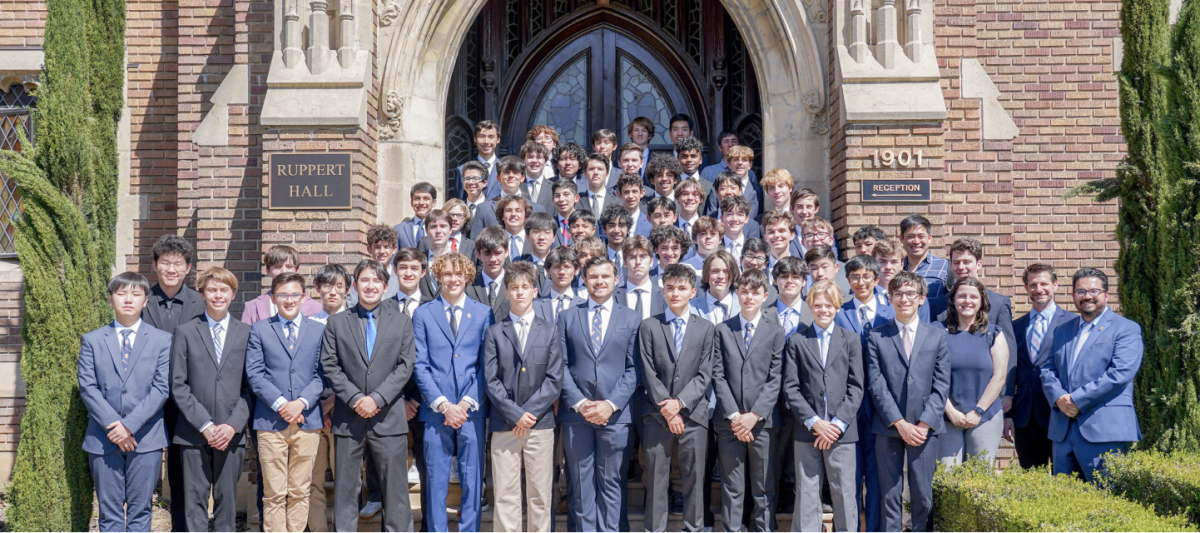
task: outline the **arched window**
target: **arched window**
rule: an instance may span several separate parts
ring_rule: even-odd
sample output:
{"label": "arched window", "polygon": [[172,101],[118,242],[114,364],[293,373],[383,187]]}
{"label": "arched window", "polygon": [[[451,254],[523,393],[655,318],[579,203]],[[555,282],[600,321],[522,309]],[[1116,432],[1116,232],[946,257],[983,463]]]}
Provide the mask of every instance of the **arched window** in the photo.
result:
{"label": "arched window", "polygon": [[[19,152],[23,150],[17,131],[22,129],[30,143],[34,141],[35,129],[29,110],[36,107],[36,99],[25,86],[19,83],[14,83],[7,87],[0,87],[0,150],[9,150]],[[0,258],[16,258],[13,219],[20,214],[20,197],[16,190],[16,184],[14,180],[0,174]]]}

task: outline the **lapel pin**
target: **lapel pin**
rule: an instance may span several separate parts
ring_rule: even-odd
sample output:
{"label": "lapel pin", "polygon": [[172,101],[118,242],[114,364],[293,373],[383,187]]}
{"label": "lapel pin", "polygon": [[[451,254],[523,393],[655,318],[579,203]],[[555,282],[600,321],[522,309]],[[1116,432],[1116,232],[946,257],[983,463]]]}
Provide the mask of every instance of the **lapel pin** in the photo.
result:
{"label": "lapel pin", "polygon": [[1102,332],[1104,328],[1104,326],[1101,326],[1097,329]]}
{"label": "lapel pin", "polygon": [[468,320],[469,318],[470,320],[471,316],[469,313],[467,316]]}

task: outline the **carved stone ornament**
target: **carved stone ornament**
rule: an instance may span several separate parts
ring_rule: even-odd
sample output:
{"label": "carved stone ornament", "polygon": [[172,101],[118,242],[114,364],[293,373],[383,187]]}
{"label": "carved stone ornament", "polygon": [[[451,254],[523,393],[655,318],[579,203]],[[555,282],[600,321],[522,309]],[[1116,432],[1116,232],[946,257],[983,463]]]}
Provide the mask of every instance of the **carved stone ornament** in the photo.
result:
{"label": "carved stone ornament", "polygon": [[718,52],[712,63],[713,72],[712,77],[712,81],[717,90],[723,90],[727,80],[725,69],[725,58],[723,53]]}
{"label": "carved stone ornament", "polygon": [[400,130],[402,126],[401,120],[401,116],[404,106],[404,102],[395,90],[389,90],[383,111],[385,118],[384,124],[379,134],[381,139],[386,140],[393,138]]}
{"label": "carved stone ornament", "polygon": [[491,60],[486,60],[483,64],[483,68],[484,72],[481,78],[481,85],[484,90],[491,93],[496,87],[497,77],[495,71],[495,62]]}
{"label": "carved stone ornament", "polygon": [[813,20],[818,23],[824,23],[828,22],[828,16],[827,11],[823,8],[822,3],[814,0],[804,0],[804,5]]}
{"label": "carved stone ornament", "polygon": [[811,131],[820,135],[824,135],[829,133],[829,126],[825,111],[825,105],[822,96],[815,90],[811,90],[804,95],[802,101],[806,111],[809,113],[808,122]]}
{"label": "carved stone ornament", "polygon": [[405,0],[387,0],[383,11],[380,17],[381,26],[390,26],[397,20],[400,15],[401,9],[401,3]]}

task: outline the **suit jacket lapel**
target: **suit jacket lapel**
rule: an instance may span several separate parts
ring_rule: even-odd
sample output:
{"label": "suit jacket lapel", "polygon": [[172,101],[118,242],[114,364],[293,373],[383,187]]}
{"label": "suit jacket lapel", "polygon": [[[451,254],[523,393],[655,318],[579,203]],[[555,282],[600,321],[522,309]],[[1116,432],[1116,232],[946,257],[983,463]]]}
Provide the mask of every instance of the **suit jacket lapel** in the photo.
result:
{"label": "suit jacket lapel", "polygon": [[818,368],[825,368],[825,364],[822,363],[820,356],[820,346],[819,337],[814,324],[814,327],[808,329],[804,336],[804,340],[803,345],[808,353],[817,364]]}
{"label": "suit jacket lapel", "polygon": [[[665,320],[665,314],[663,314],[664,320],[659,320],[658,323],[662,330],[665,339],[667,340],[668,350],[671,360],[677,364],[679,360],[679,356],[674,345],[674,327],[672,324]],[[685,334],[681,342],[682,345],[686,346],[687,342],[687,330],[685,330]]]}
{"label": "suit jacket lapel", "polygon": [[438,325],[445,337],[454,340],[445,309],[445,301],[441,299],[436,299],[431,302],[437,305],[434,308],[434,320]]}
{"label": "suit jacket lapel", "polygon": [[[901,360],[907,368],[910,362],[907,356],[906,358],[904,345],[899,325],[893,320],[889,325],[889,333],[892,337],[900,360]],[[914,353],[916,350],[917,343],[914,342]]]}
{"label": "suit jacket lapel", "polygon": [[[1094,321],[1094,325],[1083,345],[1078,351],[1078,355],[1071,366],[1071,371],[1068,375],[1072,376],[1084,358],[1085,354],[1090,347],[1095,344],[1096,339],[1102,334],[1103,328],[1107,326],[1110,321],[1108,314],[1111,310],[1104,314],[1104,316],[1099,318]],[[1079,327],[1076,332],[1086,326],[1082,317],[1079,317]],[[1074,337],[1078,340],[1078,332]]]}
{"label": "suit jacket lapel", "polygon": [[[473,315],[478,314],[479,309],[472,309],[469,299],[464,304],[460,313],[457,335],[454,340],[454,344],[456,345],[462,340],[472,321],[477,320],[477,318]],[[499,295],[496,299],[499,300]]]}
{"label": "suit jacket lapel", "polygon": [[[522,360],[524,357],[524,353],[519,341],[519,335],[516,329],[516,324],[512,321],[506,319],[503,330],[505,335],[513,345],[515,353],[517,353]],[[527,333],[527,342],[528,344],[529,333]]]}
{"label": "suit jacket lapel", "polygon": [[106,339],[105,343],[115,370],[118,375],[122,375],[122,363],[120,353],[120,339],[119,330],[111,327],[105,334]]}
{"label": "suit jacket lapel", "polygon": [[[201,319],[196,326],[200,331],[202,340],[204,340],[206,349],[212,360],[215,367],[219,368],[219,365],[215,351],[211,327],[209,327],[208,319],[206,315],[201,315]],[[228,340],[228,332],[226,332],[226,340]]]}
{"label": "suit jacket lapel", "polygon": [[617,309],[619,304],[610,297],[609,301],[611,309],[608,313],[608,324],[603,333],[602,341],[600,347],[600,351],[603,351],[612,337],[612,332],[616,325],[616,322],[615,318]]}
{"label": "suit jacket lapel", "polygon": [[362,305],[359,305],[354,308],[352,308],[346,313],[346,317],[352,330],[352,337],[357,347],[364,364],[369,364],[366,350],[365,335],[365,325],[361,326],[359,322],[361,319],[358,312]]}
{"label": "suit jacket lapel", "polygon": [[280,343],[284,348],[285,352],[287,352],[290,357],[294,357],[293,349],[289,349],[288,344],[283,326],[284,320],[277,315],[270,318],[271,325]]}

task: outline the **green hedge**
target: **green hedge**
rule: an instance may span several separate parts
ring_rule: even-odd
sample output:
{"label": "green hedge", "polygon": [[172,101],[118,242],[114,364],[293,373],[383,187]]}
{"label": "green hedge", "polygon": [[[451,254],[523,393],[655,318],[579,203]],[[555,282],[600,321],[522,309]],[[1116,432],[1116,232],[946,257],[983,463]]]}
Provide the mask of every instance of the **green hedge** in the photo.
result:
{"label": "green hedge", "polygon": [[997,475],[990,464],[973,460],[951,471],[940,469],[934,478],[933,509],[934,527],[940,531],[1197,531],[1181,516],[1161,517],[1143,505],[1126,500],[1070,476],[1051,476],[1046,468],[1028,470],[1013,468]]}
{"label": "green hedge", "polygon": [[1099,486],[1127,499],[1150,504],[1159,515],[1183,515],[1193,524],[1200,524],[1200,456],[1182,453],[1166,454],[1155,451],[1139,451],[1126,454],[1110,455],[1106,460],[1107,473],[1098,479]]}

